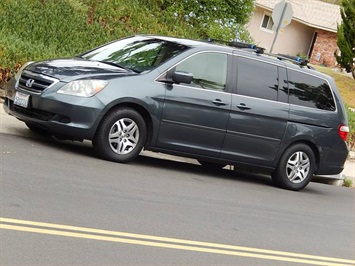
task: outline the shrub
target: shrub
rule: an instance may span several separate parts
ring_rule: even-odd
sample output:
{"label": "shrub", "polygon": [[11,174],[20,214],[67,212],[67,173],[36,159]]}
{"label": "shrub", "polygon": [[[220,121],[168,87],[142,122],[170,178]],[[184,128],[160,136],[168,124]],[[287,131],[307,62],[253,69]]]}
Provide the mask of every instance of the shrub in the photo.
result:
{"label": "shrub", "polygon": [[[0,5],[0,85],[8,80],[22,64],[28,61],[34,61],[56,57],[63,57],[72,56],[104,43],[129,35],[140,34],[151,34],[177,36],[192,38],[201,38],[203,34],[208,34],[212,37],[230,34],[231,27],[226,27],[218,22],[212,21],[211,27],[204,28],[201,23],[192,24],[183,17],[174,17],[174,9],[178,8],[179,12],[183,10],[184,6],[197,10],[203,5],[212,10],[216,6],[222,6],[226,9],[225,16],[230,20],[232,10],[235,14],[236,21],[240,29],[250,15],[253,5],[253,0],[244,0],[233,3],[221,0],[213,0],[206,2],[195,0],[183,1],[158,0],[154,1],[142,0],[133,0],[129,1],[121,0],[110,1],[106,0],[99,1],[93,0],[1,0]],[[223,16],[223,9],[213,13],[218,14]],[[248,35],[241,31],[241,38]],[[201,30],[201,28],[209,30],[206,32]],[[214,27],[217,22],[218,27]]]}
{"label": "shrub", "polygon": [[352,187],[353,183],[352,179],[348,178],[344,178],[343,181],[343,186],[348,187]]}
{"label": "shrub", "polygon": [[348,119],[348,123],[350,130],[350,132],[348,136],[348,145],[351,150],[355,150],[355,111],[353,108],[347,107],[346,106]]}

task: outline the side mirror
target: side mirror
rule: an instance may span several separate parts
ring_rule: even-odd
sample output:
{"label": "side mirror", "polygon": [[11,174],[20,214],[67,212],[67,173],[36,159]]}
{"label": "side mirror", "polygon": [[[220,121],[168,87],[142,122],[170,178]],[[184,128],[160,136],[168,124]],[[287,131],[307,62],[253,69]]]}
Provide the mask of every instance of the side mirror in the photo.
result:
{"label": "side mirror", "polygon": [[177,71],[172,74],[172,78],[173,82],[178,84],[181,83],[190,84],[192,82],[193,78],[193,77],[192,73],[180,71]]}

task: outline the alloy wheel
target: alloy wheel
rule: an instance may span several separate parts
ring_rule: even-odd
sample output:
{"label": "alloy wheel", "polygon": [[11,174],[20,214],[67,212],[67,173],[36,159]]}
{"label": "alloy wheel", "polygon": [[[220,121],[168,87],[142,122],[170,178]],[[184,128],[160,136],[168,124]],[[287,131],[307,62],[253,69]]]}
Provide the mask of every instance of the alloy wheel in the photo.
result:
{"label": "alloy wheel", "polygon": [[128,154],[136,147],[139,140],[139,129],[136,123],[132,119],[128,118],[122,118],[113,124],[109,132],[109,141],[110,147],[115,153],[120,154]]}
{"label": "alloy wheel", "polygon": [[286,169],[286,173],[289,180],[293,183],[299,183],[306,179],[310,170],[310,160],[308,156],[305,152],[299,151],[298,151],[293,154],[290,157],[287,162]]}

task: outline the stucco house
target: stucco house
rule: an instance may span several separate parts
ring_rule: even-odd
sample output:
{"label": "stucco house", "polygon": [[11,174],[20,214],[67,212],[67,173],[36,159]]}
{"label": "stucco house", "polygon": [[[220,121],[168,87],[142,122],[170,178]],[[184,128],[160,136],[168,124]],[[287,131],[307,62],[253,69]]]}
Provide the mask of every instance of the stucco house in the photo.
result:
{"label": "stucco house", "polygon": [[[318,0],[287,0],[292,4],[293,16],[291,23],[286,27],[280,31],[273,48],[273,53],[279,53],[291,55],[303,54],[309,57],[312,64],[320,65],[321,64],[331,67],[337,66],[336,60],[333,53],[338,49],[336,42],[337,38],[337,24],[341,22],[340,8],[338,5],[326,3]],[[267,49],[265,50],[270,51],[275,34],[273,28],[273,22],[271,17],[273,9],[281,0],[255,0],[255,8],[254,13],[248,25],[248,29],[256,44]]]}

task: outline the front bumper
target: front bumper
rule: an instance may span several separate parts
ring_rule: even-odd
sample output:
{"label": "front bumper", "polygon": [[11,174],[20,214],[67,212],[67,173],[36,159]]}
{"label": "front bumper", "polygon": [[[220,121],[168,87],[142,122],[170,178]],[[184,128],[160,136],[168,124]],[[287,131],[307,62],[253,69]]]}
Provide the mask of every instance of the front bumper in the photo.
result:
{"label": "front bumper", "polygon": [[55,135],[67,137],[73,139],[93,139],[100,120],[104,104],[95,97],[85,98],[59,94],[55,92],[63,85],[60,82],[48,90],[40,94],[36,94],[24,91],[19,91],[29,95],[29,102],[27,108],[22,107],[14,104],[14,100],[16,91],[16,82],[12,80],[5,89],[5,100],[3,106],[5,112],[24,122],[32,123],[50,132]]}

